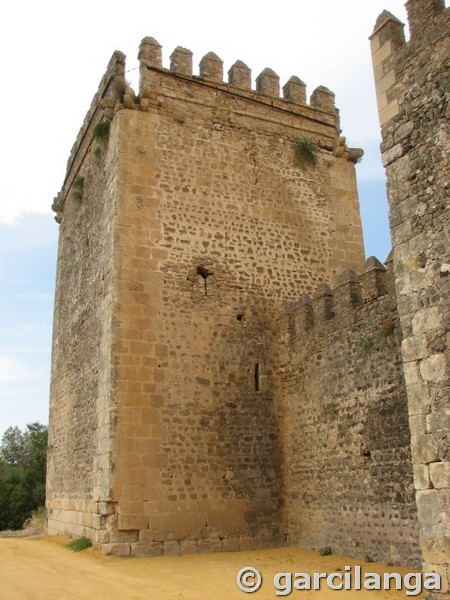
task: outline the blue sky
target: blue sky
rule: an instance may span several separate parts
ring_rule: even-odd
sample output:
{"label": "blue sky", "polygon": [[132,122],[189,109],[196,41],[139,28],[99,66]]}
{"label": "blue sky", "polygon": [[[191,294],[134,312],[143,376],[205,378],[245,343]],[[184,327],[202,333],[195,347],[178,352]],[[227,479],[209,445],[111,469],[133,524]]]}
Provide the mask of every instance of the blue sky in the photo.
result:
{"label": "blue sky", "polygon": [[231,1],[218,13],[214,4],[205,0],[173,1],[169,3],[130,0],[125,4],[116,0],[91,2],[80,0],[76,5],[26,0],[21,3],[9,4],[0,23],[0,50],[4,58],[3,73],[4,88],[0,100],[0,163],[3,167],[0,182],[0,436],[9,425],[23,426],[33,421],[47,422],[51,343],[51,330],[58,227],[49,208],[63,181],[67,156],[112,52],[117,48],[126,53],[129,80],[135,84],[138,46],[144,35],[154,36],[163,46],[163,60],[166,67],[171,52],[178,44],[194,51],[194,65],[211,49],[223,59],[225,72],[239,58],[252,69],[253,79],[266,67],[272,67],[280,76],[282,86],[292,74],[306,81],[308,94],[319,85],[325,85],[335,92],[343,131],[349,145],[365,148],[365,157],[357,169],[367,256],[374,254],[383,261],[390,250],[384,172],[380,164],[379,143],[380,138],[368,40],[378,14],[386,8],[405,22],[404,0],[321,0],[320,4],[293,0]]}
{"label": "blue sky", "polygon": [[33,421],[47,422],[51,336],[56,248],[58,229],[50,214],[27,213],[13,225],[0,224],[0,434],[7,426],[17,424],[21,426]]}

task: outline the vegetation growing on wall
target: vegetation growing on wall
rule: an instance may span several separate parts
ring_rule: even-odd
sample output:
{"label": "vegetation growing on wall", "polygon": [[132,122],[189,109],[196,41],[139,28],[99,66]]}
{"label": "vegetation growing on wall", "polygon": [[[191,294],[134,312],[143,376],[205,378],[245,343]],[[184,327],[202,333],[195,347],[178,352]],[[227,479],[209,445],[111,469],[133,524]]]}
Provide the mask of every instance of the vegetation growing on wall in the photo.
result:
{"label": "vegetation growing on wall", "polygon": [[312,166],[316,166],[317,162],[317,147],[311,142],[305,139],[300,139],[295,142],[294,147],[294,155],[295,163],[301,167]]}
{"label": "vegetation growing on wall", "polygon": [[110,130],[110,122],[108,119],[104,119],[96,124],[93,130],[92,136],[93,140],[97,142],[97,144],[94,149],[94,155],[97,159],[101,156],[103,148],[105,147],[108,142],[109,138]]}
{"label": "vegetation growing on wall", "polygon": [[93,130],[93,139],[100,143],[105,143],[109,140],[110,126],[110,120],[104,119],[96,124]]}
{"label": "vegetation growing on wall", "polygon": [[76,177],[72,185],[73,190],[72,193],[73,197],[77,200],[81,200],[83,196],[84,182],[84,178],[81,176],[77,176],[79,177]]}

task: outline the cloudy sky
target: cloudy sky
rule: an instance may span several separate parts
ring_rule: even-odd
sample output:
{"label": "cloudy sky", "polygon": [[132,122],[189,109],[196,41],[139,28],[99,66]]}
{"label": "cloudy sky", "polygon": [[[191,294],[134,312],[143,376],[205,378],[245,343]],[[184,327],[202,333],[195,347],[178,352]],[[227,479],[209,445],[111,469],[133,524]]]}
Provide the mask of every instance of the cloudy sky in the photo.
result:
{"label": "cloudy sky", "polygon": [[33,421],[47,422],[52,310],[58,228],[49,208],[62,183],[69,151],[110,57],[115,48],[127,54],[127,76],[132,83],[136,82],[137,53],[140,40],[147,35],[155,37],[163,47],[164,66],[168,66],[170,53],[178,45],[192,49],[196,66],[203,55],[212,49],[223,59],[225,72],[239,58],[252,69],[253,79],[267,66],[279,73],[282,86],[292,74],[306,82],[309,94],[319,85],[325,85],[335,92],[343,131],[349,145],[365,148],[365,157],[357,168],[367,256],[374,254],[384,261],[390,249],[384,176],[379,157],[379,132],[368,40],[378,14],[385,8],[405,22],[404,0],[319,0],[313,3],[301,0],[255,1],[231,0],[221,4],[203,0],[139,1],[79,1],[75,3],[24,0],[4,7],[0,27],[0,47],[3,58],[3,83],[0,101],[0,319],[0,436],[9,425],[23,426]]}

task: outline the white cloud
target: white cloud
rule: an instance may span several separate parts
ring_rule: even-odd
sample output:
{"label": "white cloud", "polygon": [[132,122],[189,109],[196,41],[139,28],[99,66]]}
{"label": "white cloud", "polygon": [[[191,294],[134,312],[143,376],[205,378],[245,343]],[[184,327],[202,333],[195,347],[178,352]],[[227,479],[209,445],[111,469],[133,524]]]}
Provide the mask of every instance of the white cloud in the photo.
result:
{"label": "white cloud", "polygon": [[33,195],[25,195],[14,189],[3,187],[0,190],[0,224],[11,225],[16,224],[19,218],[25,213],[35,212],[36,213],[49,213],[50,211],[49,206],[41,205],[40,204]]}
{"label": "white cloud", "polygon": [[0,382],[20,382],[29,380],[34,378],[36,376],[18,361],[13,360],[6,356],[0,356]]}

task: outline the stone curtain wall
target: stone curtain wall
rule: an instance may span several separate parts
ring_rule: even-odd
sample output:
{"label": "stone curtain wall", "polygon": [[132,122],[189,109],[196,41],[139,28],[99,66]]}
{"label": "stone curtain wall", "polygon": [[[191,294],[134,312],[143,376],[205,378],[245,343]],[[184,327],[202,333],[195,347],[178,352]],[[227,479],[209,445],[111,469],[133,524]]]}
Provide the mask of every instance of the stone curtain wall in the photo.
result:
{"label": "stone curtain wall", "polygon": [[334,553],[417,567],[420,562],[416,508],[414,498],[407,406],[400,350],[401,336],[393,287],[392,264],[387,273],[377,259],[368,259],[364,275],[358,277],[351,270],[343,274],[334,290],[322,285],[312,301],[308,297],[291,307],[281,321],[282,358],[280,395],[283,399],[284,413],[281,425],[284,454],[285,521],[288,532],[288,543],[317,550],[330,547]]}
{"label": "stone curtain wall", "polygon": [[[448,342],[450,262],[448,251],[449,230],[450,148],[449,106],[450,86],[450,11],[441,0],[410,0],[407,5],[411,39],[405,43],[401,24],[388,13],[381,14],[372,37],[372,49],[386,48],[384,61],[374,59],[376,86],[379,95],[379,70],[393,74],[387,93],[391,100],[395,97],[397,108],[387,119],[380,113],[383,140],[381,148],[387,175],[391,226],[394,250],[394,268],[400,320],[403,337],[402,354],[408,395],[412,453],[421,542],[425,571],[436,571],[441,575],[443,583],[442,594],[433,594],[436,598],[448,593],[450,539],[448,531],[450,519],[450,447]],[[393,50],[392,39],[398,40]]]}

